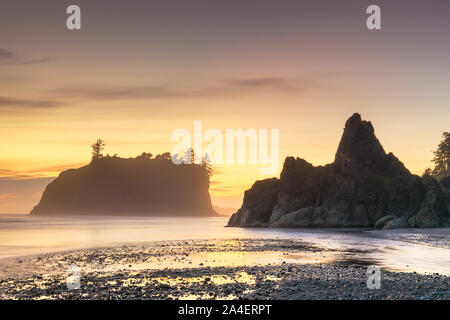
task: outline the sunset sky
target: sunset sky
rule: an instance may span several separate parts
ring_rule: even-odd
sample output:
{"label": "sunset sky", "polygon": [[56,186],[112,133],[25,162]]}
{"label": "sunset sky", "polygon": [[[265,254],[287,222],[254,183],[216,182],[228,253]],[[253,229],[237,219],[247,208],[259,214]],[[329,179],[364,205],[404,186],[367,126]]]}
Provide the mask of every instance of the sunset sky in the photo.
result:
{"label": "sunset sky", "polygon": [[[373,123],[377,135],[387,152],[391,151],[413,172],[419,174],[427,167],[444,130],[450,130],[450,1],[342,1],[188,0],[180,1],[42,0],[36,1],[2,0],[0,6],[0,213],[26,213],[37,203],[44,188],[60,171],[85,165],[90,161],[90,146],[99,136],[106,141],[105,153],[128,157],[147,152],[155,154],[171,150],[174,144],[170,139],[172,131],[178,128],[193,130],[193,120],[202,120],[204,128],[233,129],[280,129],[280,171],[285,157],[291,155],[301,157],[316,165],[332,162],[346,119],[356,111]],[[259,174],[259,165],[225,165],[216,167],[211,187],[213,203],[220,206],[239,207],[245,190],[256,180],[266,178]],[[82,31],[66,30],[66,7],[77,3],[82,9]],[[382,9],[382,30],[371,31],[366,28],[366,7],[377,3]]]}

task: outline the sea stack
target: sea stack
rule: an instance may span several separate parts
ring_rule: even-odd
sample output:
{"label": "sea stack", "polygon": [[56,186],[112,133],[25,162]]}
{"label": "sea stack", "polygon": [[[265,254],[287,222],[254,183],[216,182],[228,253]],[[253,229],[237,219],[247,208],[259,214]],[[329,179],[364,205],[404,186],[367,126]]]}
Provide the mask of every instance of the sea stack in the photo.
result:
{"label": "sea stack", "polygon": [[251,227],[377,227],[387,229],[407,227],[421,227],[426,228],[450,226],[448,206],[448,198],[442,186],[430,176],[422,178],[413,174],[391,153],[386,154],[381,144],[375,135],[371,122],[362,120],[360,114],[355,113],[346,122],[343,134],[336,153],[334,162],[324,166],[315,166],[300,158],[289,157],[285,159],[280,179],[273,178],[255,182],[251,189],[245,192],[242,207],[229,219],[228,226]]}
{"label": "sea stack", "polygon": [[127,159],[116,157],[107,157],[93,161],[88,165],[81,168],[64,171],[52,182],[46,188],[38,205],[30,213],[36,215],[113,215],[128,216],[135,215],[158,216],[215,216],[209,193],[209,173],[202,166],[194,164],[186,164],[176,165],[169,159],[143,159],[138,157]]}

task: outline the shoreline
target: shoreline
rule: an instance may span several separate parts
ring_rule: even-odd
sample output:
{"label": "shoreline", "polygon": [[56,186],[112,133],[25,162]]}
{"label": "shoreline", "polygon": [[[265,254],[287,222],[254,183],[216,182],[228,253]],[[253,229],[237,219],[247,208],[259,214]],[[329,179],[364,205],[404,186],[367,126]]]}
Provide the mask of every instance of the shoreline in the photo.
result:
{"label": "shoreline", "polygon": [[[397,272],[381,268],[381,289],[371,290],[367,288],[367,266],[374,262],[346,259],[342,251],[321,247],[306,240],[292,239],[230,239],[225,240],[197,240],[159,241],[150,243],[123,245],[67,251],[15,258],[11,258],[8,265],[1,264],[4,272],[5,265],[17,273],[4,274],[0,279],[0,299],[450,299],[450,276],[442,274],[421,274],[414,272]],[[81,289],[69,290],[66,284],[68,266],[81,267]]]}

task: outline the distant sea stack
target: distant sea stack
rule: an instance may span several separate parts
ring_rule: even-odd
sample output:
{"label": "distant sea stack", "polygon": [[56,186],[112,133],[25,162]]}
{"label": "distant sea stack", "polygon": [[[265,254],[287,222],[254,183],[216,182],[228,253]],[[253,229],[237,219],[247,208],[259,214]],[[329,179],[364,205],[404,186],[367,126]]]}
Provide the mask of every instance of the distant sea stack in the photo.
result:
{"label": "distant sea stack", "polygon": [[215,216],[216,214],[212,207],[209,191],[209,174],[202,166],[194,164],[186,164],[176,165],[169,159],[149,159],[140,157],[127,159],[110,156],[93,161],[88,165],[81,168],[64,171],[52,182],[46,188],[39,203],[30,213],[34,215],[112,215],[129,216],[134,215],[157,216]]}
{"label": "distant sea stack", "polygon": [[334,162],[324,166],[314,166],[303,159],[291,157],[286,158],[280,179],[273,178],[255,182],[251,189],[245,192],[242,207],[229,218],[228,226],[251,227],[375,227],[387,229],[410,227],[430,228],[450,226],[448,186],[444,187],[430,176],[421,177],[411,174],[405,167],[392,153],[386,154],[382,146],[376,137],[371,122],[363,121],[360,115],[355,113],[347,120],[343,134],[336,153]]}

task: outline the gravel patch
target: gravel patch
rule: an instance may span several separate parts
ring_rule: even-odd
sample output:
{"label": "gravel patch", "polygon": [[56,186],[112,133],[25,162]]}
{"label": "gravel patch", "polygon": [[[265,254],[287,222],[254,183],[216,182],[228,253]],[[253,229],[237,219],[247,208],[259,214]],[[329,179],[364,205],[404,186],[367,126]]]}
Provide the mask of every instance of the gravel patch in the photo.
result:
{"label": "gravel patch", "polygon": [[[177,241],[73,251],[17,258],[11,260],[0,282],[0,299],[116,299],[120,300],[151,299],[347,299],[420,299],[433,300],[450,299],[450,276],[436,274],[422,274],[381,270],[381,289],[367,289],[367,267],[363,265],[334,262],[324,263],[323,257],[329,254],[322,249],[300,240],[250,240]],[[67,268],[75,264],[81,268],[80,288],[69,290],[67,286]],[[294,258],[302,262],[291,263]]]}

